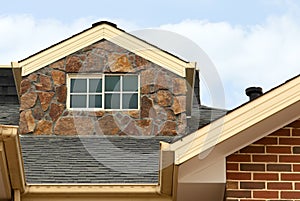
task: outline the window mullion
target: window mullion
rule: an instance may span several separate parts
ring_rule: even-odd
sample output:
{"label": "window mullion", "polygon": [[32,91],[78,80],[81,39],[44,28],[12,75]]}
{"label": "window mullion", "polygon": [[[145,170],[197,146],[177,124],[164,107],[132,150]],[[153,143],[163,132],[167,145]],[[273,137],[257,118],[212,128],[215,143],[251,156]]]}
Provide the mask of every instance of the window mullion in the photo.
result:
{"label": "window mullion", "polygon": [[105,80],[106,78],[105,73],[102,78],[102,106],[105,110]]}
{"label": "window mullion", "polygon": [[[140,98],[139,100],[140,92],[140,77],[137,75],[138,79],[128,78],[124,76],[132,76],[130,75],[126,75],[114,74],[108,75],[102,74],[101,77],[92,76],[86,75],[88,76],[81,76],[79,79],[83,80],[80,83],[85,79],[86,81],[86,86],[85,91],[80,91],[84,89],[83,86],[79,86],[78,91],[76,87],[77,92],[73,92],[69,91],[68,94],[70,100],[73,95],[74,97],[74,108],[76,103],[82,106],[83,101],[86,101],[86,104],[84,108],[89,109],[96,108],[100,109],[100,108],[95,106],[97,105],[99,106],[101,100],[101,110],[102,109],[107,109],[105,103],[106,97],[109,99],[108,95],[116,98],[119,94],[119,107],[114,107],[110,109],[113,110],[135,109],[139,108],[140,104]],[[105,81],[108,76],[118,76],[120,81],[119,86],[120,87],[119,91],[115,89],[111,91],[106,91],[105,85],[107,82]],[[102,83],[101,92],[94,91],[94,87],[98,88],[95,83]],[[137,85],[138,89],[137,91],[131,91],[134,84]],[[115,101],[111,102],[115,104],[110,106],[110,103],[107,103],[108,108],[113,106],[117,106]],[[71,86],[71,82],[72,78],[68,79],[68,86],[72,87]],[[112,81],[108,80],[109,83],[113,81],[115,82],[117,78],[113,78],[110,80]],[[90,104],[90,99],[97,101]],[[130,86],[126,87],[127,79]],[[127,106],[127,104],[138,104],[136,105]],[[110,89],[113,86],[106,86]],[[131,94],[133,99],[131,101]],[[135,100],[137,96],[138,100]],[[95,79],[99,80],[96,82]],[[131,102],[132,101],[138,101],[136,102]]]}
{"label": "window mullion", "polygon": [[120,76],[120,83],[121,81],[120,86],[120,109],[123,109],[123,76]]}
{"label": "window mullion", "polygon": [[138,102],[137,109],[141,108],[140,107],[140,77],[138,74],[138,81],[137,86],[138,84],[137,92]]}
{"label": "window mullion", "polygon": [[87,80],[87,92],[86,96],[87,96],[86,100],[87,100],[86,108],[89,108],[89,81],[90,81],[88,77]]}

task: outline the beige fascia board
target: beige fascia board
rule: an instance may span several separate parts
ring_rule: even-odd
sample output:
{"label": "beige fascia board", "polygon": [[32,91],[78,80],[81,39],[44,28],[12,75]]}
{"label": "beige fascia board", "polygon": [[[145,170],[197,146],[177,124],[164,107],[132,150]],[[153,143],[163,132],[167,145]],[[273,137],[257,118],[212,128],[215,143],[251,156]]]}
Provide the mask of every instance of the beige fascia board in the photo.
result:
{"label": "beige fascia board", "polygon": [[99,40],[103,39],[103,35],[104,25],[100,26],[98,26],[71,38],[70,39],[58,44],[57,45],[46,50],[19,63],[19,64],[22,68],[22,76],[25,76],[60,59],[65,57],[77,51],[98,41]]}
{"label": "beige fascia board", "polygon": [[175,164],[179,165],[199,154],[209,149],[231,137],[267,118],[295,103],[299,101],[300,97],[300,76],[294,79],[253,101],[241,107],[212,123],[172,144],[170,144],[170,150],[175,151]]}
{"label": "beige fascia board", "polygon": [[154,184],[153,185],[149,184],[126,184],[122,185],[110,184],[98,184],[100,185],[94,184],[27,184],[25,191],[22,195],[33,194],[100,194],[138,194],[160,194],[160,189],[158,185]]}
{"label": "beige fascia board", "polygon": [[159,173],[160,192],[163,194],[171,196],[172,194],[173,180],[174,162],[174,152],[172,151],[165,151],[161,150],[160,153]]}
{"label": "beige fascia board", "polygon": [[121,31],[109,25],[103,24],[104,25],[97,26],[52,47],[41,52],[19,63],[22,68],[22,76],[25,76],[37,70],[71,54],[102,39],[106,39],[147,59],[185,78],[185,68],[195,68],[195,63],[192,62],[190,63],[185,62],[161,50],[138,39],[131,35]]}
{"label": "beige fascia board", "polygon": [[10,65],[0,65],[0,68],[12,68],[12,66]]}
{"label": "beige fascia board", "polygon": [[0,65],[0,68],[20,68],[19,63],[17,62],[11,62],[11,64],[9,65]]}
{"label": "beige fascia board", "polygon": [[18,62],[12,61],[11,64],[11,68],[21,68],[21,67]]}
{"label": "beige fascia board", "polygon": [[5,151],[7,160],[7,164],[9,172],[10,177],[11,185],[13,189],[18,189],[22,192],[24,192],[25,188],[25,179],[23,163],[19,138],[18,133],[18,126],[12,126],[0,125],[0,138],[4,143]]}
{"label": "beige fascia board", "polygon": [[22,70],[18,62],[11,62],[11,64],[14,80],[16,89],[18,96],[19,99],[20,97],[20,90],[22,78]]}
{"label": "beige fascia board", "polygon": [[17,136],[18,132],[18,126],[6,125],[1,125],[0,123],[0,140],[4,140],[3,141],[13,138],[15,138]]}
{"label": "beige fascia board", "polygon": [[7,164],[7,162],[4,145],[2,141],[0,141],[0,200],[10,200],[11,198],[11,186],[9,178],[9,174]]}
{"label": "beige fascia board", "polygon": [[185,78],[185,72],[186,68],[195,68],[196,64],[195,62],[185,62],[153,46],[138,39],[131,35],[121,31],[112,27],[105,27],[105,39],[106,39],[122,47],[131,51],[136,54],[165,68]]}
{"label": "beige fascia board", "polygon": [[[187,116],[191,116],[193,101],[194,97],[194,93],[195,77],[196,70],[195,68],[191,69],[192,68],[187,68],[186,71],[186,85],[187,89],[186,96],[186,114]],[[196,67],[196,62],[195,65]]]}
{"label": "beige fascia board", "polygon": [[[2,68],[11,69],[14,77],[15,85],[18,96],[19,95],[20,81],[21,83],[20,77],[21,79],[21,74],[20,72],[21,70],[19,65],[18,62],[11,62],[11,65],[0,65],[0,69]],[[19,99],[19,96],[18,97]]]}
{"label": "beige fascia board", "polygon": [[170,144],[166,142],[162,141],[160,141],[160,150],[165,151],[163,150],[167,151],[170,150]]}
{"label": "beige fascia board", "polygon": [[15,189],[17,190],[14,190],[14,201],[21,201],[21,194],[19,189]]}
{"label": "beige fascia board", "polygon": [[27,184],[25,192],[21,196],[21,200],[28,201],[47,201],[51,196],[51,200],[56,201],[74,201],[74,200],[78,201],[82,200],[93,201],[133,201],[140,201],[144,200],[151,201],[171,201],[172,197],[165,195],[160,193],[160,189],[158,185],[154,184],[129,184],[125,185],[121,184],[89,184],[49,184],[50,185],[44,184],[45,185],[37,184]]}

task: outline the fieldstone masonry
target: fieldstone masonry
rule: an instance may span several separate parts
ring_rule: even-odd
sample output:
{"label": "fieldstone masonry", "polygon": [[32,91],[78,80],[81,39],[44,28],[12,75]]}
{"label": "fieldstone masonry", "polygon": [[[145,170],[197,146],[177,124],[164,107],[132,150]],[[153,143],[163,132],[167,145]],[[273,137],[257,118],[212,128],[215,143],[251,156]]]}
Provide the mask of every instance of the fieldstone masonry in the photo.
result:
{"label": "fieldstone masonry", "polygon": [[[187,89],[185,79],[180,77],[153,63],[146,60],[141,57],[106,40],[102,40],[77,52],[51,64],[23,78],[21,83],[20,128],[20,134],[27,134],[88,135],[98,134],[113,135],[180,135],[185,134],[186,126],[186,116],[185,112],[186,104],[186,93]],[[140,74],[140,109],[128,111],[71,111],[66,108],[67,93],[66,76],[69,73],[133,73]]]}

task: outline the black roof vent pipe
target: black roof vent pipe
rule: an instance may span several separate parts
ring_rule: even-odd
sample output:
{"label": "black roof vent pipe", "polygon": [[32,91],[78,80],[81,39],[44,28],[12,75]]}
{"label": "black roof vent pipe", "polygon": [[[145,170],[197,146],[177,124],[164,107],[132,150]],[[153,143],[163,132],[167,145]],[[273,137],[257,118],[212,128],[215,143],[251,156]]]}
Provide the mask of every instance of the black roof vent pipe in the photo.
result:
{"label": "black roof vent pipe", "polygon": [[249,96],[249,100],[251,101],[257,98],[263,94],[262,88],[260,87],[250,87],[245,90],[247,96]]}

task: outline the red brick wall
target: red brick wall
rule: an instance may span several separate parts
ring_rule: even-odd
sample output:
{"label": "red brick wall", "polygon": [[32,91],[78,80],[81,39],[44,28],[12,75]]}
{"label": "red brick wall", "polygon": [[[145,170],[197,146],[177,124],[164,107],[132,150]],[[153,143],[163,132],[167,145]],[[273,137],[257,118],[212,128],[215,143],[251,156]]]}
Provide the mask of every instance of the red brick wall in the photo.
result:
{"label": "red brick wall", "polygon": [[231,155],[227,157],[227,188],[226,193],[227,201],[269,200],[291,200],[300,199],[300,120],[298,120],[284,128],[281,129],[267,136]]}

